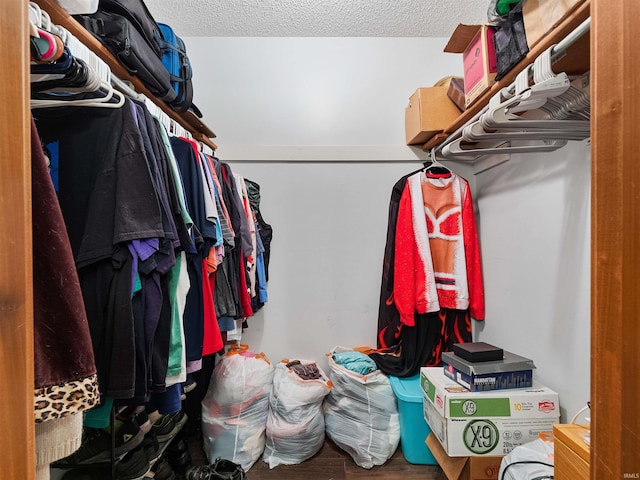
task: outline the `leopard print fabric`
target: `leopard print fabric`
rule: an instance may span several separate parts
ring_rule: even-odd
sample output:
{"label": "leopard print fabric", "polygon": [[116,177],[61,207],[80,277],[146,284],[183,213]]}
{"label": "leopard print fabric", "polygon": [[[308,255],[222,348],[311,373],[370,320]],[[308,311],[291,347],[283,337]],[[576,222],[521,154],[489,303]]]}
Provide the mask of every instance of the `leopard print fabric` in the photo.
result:
{"label": "leopard print fabric", "polygon": [[38,423],[65,417],[80,412],[93,408],[99,401],[99,394],[97,376],[93,375],[82,379],[65,383],[39,388],[34,390],[35,404],[35,422]]}

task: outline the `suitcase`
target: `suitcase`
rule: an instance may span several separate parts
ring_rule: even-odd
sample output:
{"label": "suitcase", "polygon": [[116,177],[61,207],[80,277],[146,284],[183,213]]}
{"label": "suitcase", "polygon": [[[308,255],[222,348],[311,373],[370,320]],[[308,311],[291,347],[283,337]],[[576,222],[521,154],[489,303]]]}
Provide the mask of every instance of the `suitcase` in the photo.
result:
{"label": "suitcase", "polygon": [[170,103],[176,99],[176,94],[172,86],[169,73],[156,53],[138,31],[127,18],[113,12],[99,11],[91,15],[80,15],[75,18],[104,45],[122,64],[131,74],[137,76],[153,95],[168,103]]}
{"label": "suitcase", "polygon": [[171,27],[167,24],[159,23],[160,30],[164,39],[162,46],[163,51],[162,62],[169,73],[172,87],[177,97],[171,103],[172,108],[176,111],[181,113],[187,111],[192,105],[193,92],[192,83],[192,71],[190,63],[183,40],[177,36]]}

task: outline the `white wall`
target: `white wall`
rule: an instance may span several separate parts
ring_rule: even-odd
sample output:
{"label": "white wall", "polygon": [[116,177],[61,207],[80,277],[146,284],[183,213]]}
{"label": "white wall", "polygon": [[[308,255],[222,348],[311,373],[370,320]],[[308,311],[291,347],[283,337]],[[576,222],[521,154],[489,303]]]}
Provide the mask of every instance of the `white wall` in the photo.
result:
{"label": "white wall", "polygon": [[[262,213],[274,229],[268,303],[250,322],[244,340],[276,361],[286,356],[320,360],[332,346],[374,345],[389,195],[397,178],[420,167],[421,149],[404,146],[404,109],[413,90],[462,71],[458,56],[441,53],[447,39],[384,38],[187,38],[187,48],[195,70],[195,102],[203,112],[207,123],[217,134],[218,156],[262,187]],[[467,164],[453,168],[471,181],[478,204],[487,304],[487,321],[476,326],[476,338],[535,359],[538,379],[560,392],[565,421],[589,400],[589,171],[588,146],[570,146],[549,155],[520,156],[475,177]]]}
{"label": "white wall", "polygon": [[375,346],[377,329],[377,314],[386,231],[388,204],[391,188],[397,179],[415,168],[406,164],[279,164],[251,163],[232,167],[260,184],[262,193],[261,212],[274,229],[268,290],[269,302],[256,316],[248,320],[249,328],[242,339],[277,361],[283,357],[321,360],[333,346]]}
{"label": "white wall", "polygon": [[190,37],[185,39],[195,74],[194,80],[195,102],[203,111],[207,124],[218,134],[219,154],[227,160],[266,159],[280,160],[335,159],[370,160],[373,156],[381,160],[416,159],[414,152],[405,146],[404,110],[415,88],[432,85],[443,76],[462,73],[460,56],[442,53],[446,39],[422,38],[227,38],[223,37],[207,38]]}
{"label": "white wall", "polygon": [[476,323],[476,339],[497,345],[534,360],[537,367],[535,375],[538,380],[559,392],[563,419],[567,421],[589,401],[590,373],[590,161],[589,145],[575,142],[551,154],[514,155],[510,161],[477,176],[476,199],[479,209],[479,224],[484,272],[486,304],[486,323]]}

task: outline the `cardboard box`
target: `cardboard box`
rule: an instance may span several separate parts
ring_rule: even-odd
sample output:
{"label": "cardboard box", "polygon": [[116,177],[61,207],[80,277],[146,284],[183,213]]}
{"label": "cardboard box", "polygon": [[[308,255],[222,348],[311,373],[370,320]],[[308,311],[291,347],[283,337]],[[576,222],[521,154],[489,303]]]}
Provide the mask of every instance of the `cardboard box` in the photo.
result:
{"label": "cardboard box", "polygon": [[502,456],[497,456],[449,457],[438,440],[433,433],[426,438],[426,443],[441,467],[448,480],[497,480],[502,459]]}
{"label": "cardboard box", "polygon": [[488,392],[471,392],[445,376],[442,367],[422,367],[421,372],[421,384],[424,394],[424,416],[432,432],[439,440],[447,454],[452,457],[482,455],[505,455],[517,446],[535,440],[541,432],[551,431],[554,424],[558,423],[560,414],[557,393],[543,386],[538,385],[530,389],[497,390]]}
{"label": "cardboard box", "polygon": [[465,110],[464,78],[462,77],[453,77],[449,83],[447,95],[454,102],[461,112]]}
{"label": "cardboard box", "polygon": [[491,455],[506,455],[516,447],[538,439],[541,432],[552,432],[554,424],[558,424],[559,416],[544,418],[524,418],[502,417],[470,418],[445,418],[439,413],[431,402],[425,399],[424,404],[424,416],[432,432],[441,443],[446,453],[452,457],[484,456]]}
{"label": "cardboard box", "polygon": [[495,50],[493,39],[495,28],[485,25],[469,25],[459,24],[445,47],[444,51],[451,53],[462,53],[463,58],[464,74],[465,107],[468,107],[494,83],[497,70]]}
{"label": "cardboard box", "polygon": [[550,31],[556,26],[573,10],[585,0],[524,0],[523,7],[523,17],[527,42],[530,49],[537,43]]}
{"label": "cardboard box", "polygon": [[410,98],[409,103],[405,110],[405,121],[406,141],[407,145],[423,144],[437,133],[441,132],[452,124],[459,116],[460,112],[456,106],[447,95],[448,86],[438,87],[418,88]]}

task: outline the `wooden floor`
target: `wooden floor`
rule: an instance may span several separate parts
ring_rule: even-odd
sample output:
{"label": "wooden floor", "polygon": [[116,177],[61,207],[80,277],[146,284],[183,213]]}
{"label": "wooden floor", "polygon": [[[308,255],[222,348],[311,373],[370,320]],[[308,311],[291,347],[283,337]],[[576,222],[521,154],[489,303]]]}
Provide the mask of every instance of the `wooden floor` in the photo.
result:
{"label": "wooden floor", "polygon": [[[255,463],[247,473],[247,480],[367,480],[371,479],[380,480],[447,480],[439,466],[421,465],[414,465],[406,462],[399,447],[390,460],[383,465],[375,467],[369,470],[357,466],[350,456],[339,448],[332,442],[327,440],[319,453],[312,458],[298,465],[286,466],[281,465],[272,469],[260,459]],[[188,443],[194,464],[207,464],[206,457],[200,448],[200,444],[194,440]]]}

